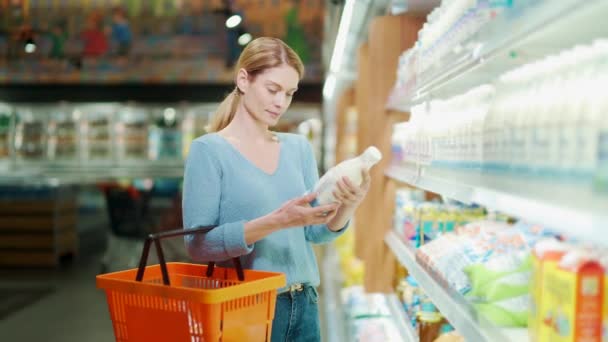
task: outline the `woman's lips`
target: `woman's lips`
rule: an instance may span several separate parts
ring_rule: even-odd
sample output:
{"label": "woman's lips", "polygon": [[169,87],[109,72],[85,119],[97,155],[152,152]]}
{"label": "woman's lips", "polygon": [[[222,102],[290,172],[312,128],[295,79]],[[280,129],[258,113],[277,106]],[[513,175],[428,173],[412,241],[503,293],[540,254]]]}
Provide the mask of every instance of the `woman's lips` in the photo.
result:
{"label": "woman's lips", "polygon": [[272,117],[277,118],[281,115],[280,114],[276,112],[268,111],[267,109],[267,113],[269,113]]}

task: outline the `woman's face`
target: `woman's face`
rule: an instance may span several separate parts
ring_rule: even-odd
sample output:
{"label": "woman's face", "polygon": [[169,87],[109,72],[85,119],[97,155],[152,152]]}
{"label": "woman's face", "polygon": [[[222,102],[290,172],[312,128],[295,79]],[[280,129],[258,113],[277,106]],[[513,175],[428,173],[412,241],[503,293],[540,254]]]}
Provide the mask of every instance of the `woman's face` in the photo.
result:
{"label": "woman's face", "polygon": [[288,108],[291,103],[294,94],[297,90],[299,80],[299,76],[297,72],[293,67],[284,64],[280,66],[268,69],[257,75],[254,79],[249,79],[247,74],[242,68],[239,72],[237,83],[243,93],[242,98],[246,110],[253,116],[255,120],[270,127],[276,125],[281,116]]}

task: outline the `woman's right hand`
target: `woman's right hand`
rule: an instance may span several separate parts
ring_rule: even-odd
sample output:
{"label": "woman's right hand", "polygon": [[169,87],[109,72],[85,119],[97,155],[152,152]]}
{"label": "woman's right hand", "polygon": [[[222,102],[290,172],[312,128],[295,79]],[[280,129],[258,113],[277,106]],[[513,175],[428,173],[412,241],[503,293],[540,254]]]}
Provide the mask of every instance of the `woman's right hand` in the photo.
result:
{"label": "woman's right hand", "polygon": [[334,217],[340,205],[339,203],[334,203],[315,207],[311,207],[310,203],[317,197],[317,193],[311,193],[288,201],[279,208],[270,214],[281,228],[298,227],[311,225],[326,224]]}
{"label": "woman's right hand", "polygon": [[283,229],[293,227],[301,227],[311,225],[326,224],[333,219],[340,205],[339,203],[330,204],[311,208],[310,204],[317,196],[317,194],[312,193],[307,195],[287,201],[281,207],[270,213],[259,218],[249,221],[244,224],[244,236],[246,245],[250,245],[262,239],[273,232]]}

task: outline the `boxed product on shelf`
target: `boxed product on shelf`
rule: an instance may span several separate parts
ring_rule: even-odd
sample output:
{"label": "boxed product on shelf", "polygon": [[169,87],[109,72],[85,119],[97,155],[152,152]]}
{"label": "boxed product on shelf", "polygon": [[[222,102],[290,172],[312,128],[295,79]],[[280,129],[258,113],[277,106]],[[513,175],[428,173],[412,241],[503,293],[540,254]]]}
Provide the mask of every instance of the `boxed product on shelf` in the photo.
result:
{"label": "boxed product on shelf", "polygon": [[152,115],[153,125],[151,125],[149,135],[149,155],[151,160],[169,160],[182,159],[182,140],[183,136],[182,129],[182,113],[176,109],[171,107],[159,107],[150,109]]}
{"label": "boxed product on shelf", "polygon": [[550,341],[562,341],[566,342],[583,341],[602,341],[602,308],[605,271],[596,258],[587,251],[573,250],[564,255],[560,261],[557,268],[548,274],[546,286],[544,290],[547,291],[550,311],[546,313],[541,312],[543,319],[543,324],[548,324],[552,329],[552,336]]}
{"label": "boxed product on shelf", "polygon": [[93,162],[97,161],[104,162],[110,162],[114,159],[113,154],[112,141],[114,141],[114,128],[113,130],[114,117],[117,110],[117,105],[112,103],[80,105],[76,107],[75,112],[80,116],[82,123],[82,159],[86,162]]}
{"label": "boxed product on shelf", "polygon": [[70,161],[77,162],[80,154],[80,118],[78,114],[74,115],[71,108],[65,104],[54,106],[50,109],[50,115],[48,127],[48,154],[49,160],[60,161]]}
{"label": "boxed product on shelf", "polygon": [[395,232],[400,236],[417,248],[435,239],[443,234],[454,231],[456,227],[485,217],[485,212],[482,208],[473,205],[451,204],[428,202],[424,201],[425,193],[419,190],[403,189],[399,189],[396,194],[394,221],[393,222]]}
{"label": "boxed product on shelf", "polygon": [[12,108],[8,104],[0,103],[0,160],[4,159],[9,157],[10,152],[11,134],[11,127],[10,129]]}
{"label": "boxed product on shelf", "polygon": [[47,108],[39,106],[32,106],[28,107],[16,107],[16,128],[14,144],[15,152],[18,160],[39,161],[46,160],[45,156],[47,139]]}
{"label": "boxed product on shelf", "polygon": [[528,327],[529,335],[532,341],[545,341],[549,339],[551,335],[551,328],[543,323],[544,319],[543,314],[549,311],[548,293],[544,290],[548,281],[547,277],[557,266],[560,259],[568,250],[572,248],[570,245],[554,240],[545,240],[538,243],[534,248],[531,254],[533,269],[533,276],[531,279],[531,291],[530,312],[528,320]]}
{"label": "boxed product on shelf", "polygon": [[117,120],[115,124],[116,130],[116,137],[115,146],[117,158],[119,163],[123,163],[130,160],[144,160],[148,159],[148,142],[149,118],[144,107],[129,104],[120,108],[118,112]]}
{"label": "boxed product on shelf", "polygon": [[605,270],[600,262],[600,258],[594,250],[584,249],[579,246],[571,246],[563,253],[554,254],[554,262],[551,266],[543,265],[542,273],[543,283],[541,300],[537,317],[538,321],[531,328],[538,329],[533,335],[537,341],[602,341],[603,310]]}

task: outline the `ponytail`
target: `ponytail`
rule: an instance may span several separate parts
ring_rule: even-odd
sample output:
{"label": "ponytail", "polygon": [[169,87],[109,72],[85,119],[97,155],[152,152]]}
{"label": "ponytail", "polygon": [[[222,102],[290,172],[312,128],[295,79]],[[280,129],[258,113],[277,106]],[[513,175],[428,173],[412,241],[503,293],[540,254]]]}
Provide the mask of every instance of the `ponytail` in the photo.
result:
{"label": "ponytail", "polygon": [[208,133],[217,132],[225,128],[234,118],[241,94],[239,89],[235,88],[221,103],[218,107],[209,125],[207,125],[206,129]]}

